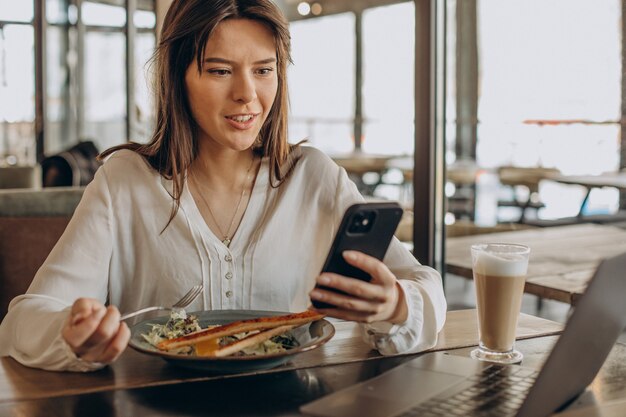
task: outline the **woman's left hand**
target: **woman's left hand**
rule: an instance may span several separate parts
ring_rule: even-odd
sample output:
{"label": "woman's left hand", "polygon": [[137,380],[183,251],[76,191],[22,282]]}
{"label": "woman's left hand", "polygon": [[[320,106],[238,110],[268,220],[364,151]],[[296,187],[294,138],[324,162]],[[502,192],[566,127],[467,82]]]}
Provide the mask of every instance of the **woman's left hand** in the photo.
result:
{"label": "woman's left hand", "polygon": [[327,315],[346,320],[369,323],[377,321],[386,321],[397,324],[406,321],[408,314],[408,310],[403,291],[394,275],[382,261],[357,251],[344,251],[343,256],[347,263],[368,273],[373,278],[368,282],[328,272],[322,273],[317,279],[317,284],[328,288],[332,288],[342,291],[347,294],[342,294],[316,286],[309,294],[312,299],[337,306],[334,308],[316,309]]}

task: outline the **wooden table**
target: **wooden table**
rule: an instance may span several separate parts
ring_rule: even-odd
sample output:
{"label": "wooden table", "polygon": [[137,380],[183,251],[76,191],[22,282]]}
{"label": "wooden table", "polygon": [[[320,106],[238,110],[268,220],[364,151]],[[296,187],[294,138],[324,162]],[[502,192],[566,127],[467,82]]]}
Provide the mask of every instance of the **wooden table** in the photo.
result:
{"label": "wooden table", "polygon": [[446,264],[448,272],[472,279],[472,269],[470,249],[471,244],[493,242],[525,244],[531,248],[525,291],[543,298],[551,299],[573,304],[580,298],[597,265],[601,260],[626,251],[626,230],[611,226],[592,224],[580,224],[576,225],[531,229],[500,233],[496,233],[450,238],[446,239]]}
{"label": "wooden table", "polygon": [[[351,322],[336,322],[336,335],[322,348],[296,356],[292,361],[275,369],[236,375],[216,375],[175,367],[156,357],[142,354],[129,348],[114,365],[100,371],[88,374],[43,371],[24,367],[8,357],[0,358],[0,416],[184,416],[189,415],[244,416],[269,416],[296,415],[299,406],[325,394],[378,374],[417,355],[383,357],[366,346],[361,340],[355,324]],[[449,350],[466,352],[465,348],[476,345],[477,339],[476,313],[474,309],[448,312],[447,321],[434,350]],[[553,343],[551,337],[560,333],[562,325],[548,320],[521,314],[517,334],[520,350],[531,358],[536,354],[533,350],[524,348],[523,341],[539,337],[547,340],[546,347]]]}
{"label": "wooden table", "polygon": [[601,188],[606,187],[617,188],[622,190],[626,190],[626,173],[620,172],[614,173],[606,173],[599,175],[551,175],[548,179],[561,183],[586,187],[586,193],[583,199],[579,210],[578,217],[583,217],[585,207],[587,203],[592,190],[595,188]]}
{"label": "wooden table", "polygon": [[[194,416],[261,416],[292,417],[299,416],[298,407],[319,397],[375,376],[417,356],[413,354],[382,357],[362,345],[354,323],[338,322],[336,336],[322,349],[301,354],[290,363],[275,369],[238,375],[213,375],[174,367],[155,357],[140,354],[132,350],[125,352],[117,363],[98,372],[85,374],[48,372],[24,367],[9,358],[0,358],[0,417],[33,416],[59,417],[80,416],[98,417],[123,416],[167,417]],[[612,401],[626,400],[626,346],[618,343],[614,347],[602,369],[587,390],[572,406],[576,417],[598,411],[598,404],[610,404],[614,414],[596,414],[604,417],[624,415],[624,409]],[[524,366],[540,369],[563,326],[557,323],[522,314],[519,322],[516,347],[524,353]],[[445,350],[450,354],[468,356],[477,339],[475,310],[449,311],[446,325],[434,350]],[[579,407],[592,406],[591,410]]]}
{"label": "wooden table", "polygon": [[[387,170],[387,163],[394,155],[385,155],[364,153],[355,151],[355,152],[344,154],[337,154],[330,156],[339,166],[343,167],[362,193],[366,195],[373,195],[374,191],[378,185],[382,184],[383,180],[383,176]],[[364,181],[365,175],[371,173],[377,176],[374,181]]]}
{"label": "wooden table", "polygon": [[[399,194],[398,199],[401,205],[412,207],[412,188],[413,166],[413,157],[408,155],[396,155],[374,154],[366,153],[359,151],[341,154],[334,154],[330,156],[338,165],[344,168],[352,181],[356,184],[358,189],[366,198],[374,196],[377,186],[384,185],[399,187]],[[387,173],[391,170],[397,170],[401,172],[402,178],[385,178]]]}
{"label": "wooden table", "polygon": [[387,167],[387,162],[394,156],[388,155],[369,154],[360,152],[353,152],[355,153],[333,155],[332,158],[336,163],[344,168],[348,173],[352,173],[362,175],[369,172],[373,172],[380,173],[385,171]]}
{"label": "wooden table", "polygon": [[[545,206],[539,199],[539,183],[543,180],[558,174],[560,172],[554,168],[536,167],[523,167],[503,166],[498,169],[498,175],[500,183],[513,189],[513,200],[502,200],[498,201],[498,207],[518,207],[521,211],[520,216],[516,223],[522,224],[527,221],[526,213],[528,209],[537,210]],[[528,196],[523,200],[518,200],[515,190],[516,186],[522,186],[528,188]]]}

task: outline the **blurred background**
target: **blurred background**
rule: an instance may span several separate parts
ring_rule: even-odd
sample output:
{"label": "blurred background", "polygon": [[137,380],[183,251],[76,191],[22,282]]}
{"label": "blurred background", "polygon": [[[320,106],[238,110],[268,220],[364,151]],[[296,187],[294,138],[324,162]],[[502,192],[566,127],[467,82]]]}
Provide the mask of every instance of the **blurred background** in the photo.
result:
{"label": "blurred background", "polygon": [[[622,126],[624,121],[626,89],[622,80],[624,56],[623,37],[624,0],[320,0],[314,1],[276,0],[291,22],[294,65],[289,68],[291,143],[306,139],[343,165],[366,197],[399,200],[408,211],[397,236],[416,252],[419,260],[445,270],[445,238],[457,235],[591,222],[623,224],[626,182],[620,170],[625,167]],[[36,188],[52,186],[85,186],[97,167],[93,156],[109,147],[130,140],[140,142],[149,140],[155,120],[150,88],[151,70],[149,63],[170,0],[0,0],[0,188]],[[571,178],[606,177],[616,181],[589,185]]]}

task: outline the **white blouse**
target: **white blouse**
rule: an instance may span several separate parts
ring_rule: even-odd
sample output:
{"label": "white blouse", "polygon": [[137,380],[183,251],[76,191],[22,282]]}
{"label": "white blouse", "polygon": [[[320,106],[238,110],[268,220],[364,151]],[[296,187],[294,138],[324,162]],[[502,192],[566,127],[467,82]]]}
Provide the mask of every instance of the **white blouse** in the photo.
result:
{"label": "white blouse", "polygon": [[[186,310],[249,309],[298,312],[310,306],[308,294],[313,287],[345,209],[352,204],[364,200],[345,172],[323,153],[313,148],[305,147],[290,177],[278,188],[270,187],[268,158],[263,159],[246,211],[229,248],[211,231],[202,217],[187,186],[183,190],[180,209],[168,227],[164,229],[172,210],[171,181],[164,179],[140,156],[131,151],[118,151],[108,159],[88,186],[66,230],[36,275],[27,293],[14,299],[0,327],[0,356],[9,355],[25,365],[53,370],[92,370],[102,366],[81,361],[71,351],[60,335],[72,304],[78,297],[91,297],[118,307],[122,313],[152,305],[171,305],[195,285],[202,284],[205,292]],[[409,318],[401,326],[380,322],[363,327],[364,340],[383,354],[423,350],[433,346],[445,319],[446,305],[440,275],[430,267],[421,266],[404,246],[394,238],[384,261],[399,279],[409,306]]]}

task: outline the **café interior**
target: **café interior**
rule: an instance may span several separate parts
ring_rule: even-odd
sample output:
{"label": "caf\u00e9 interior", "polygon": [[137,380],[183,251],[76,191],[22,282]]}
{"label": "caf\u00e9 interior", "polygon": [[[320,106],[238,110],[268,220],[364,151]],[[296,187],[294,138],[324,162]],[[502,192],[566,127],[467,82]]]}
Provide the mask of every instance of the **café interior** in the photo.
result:
{"label": "caf\u00e9 interior", "polygon": [[[626,95],[624,34],[625,0],[552,0],[274,0],[290,22],[293,62],[289,69],[289,142],[305,140],[342,166],[366,200],[395,200],[405,210],[395,235],[418,260],[442,273],[449,318],[435,349],[466,357],[477,343],[475,290],[469,246],[488,242],[519,243],[531,248],[517,337],[527,365],[540,369],[601,261],[626,252],[626,145]],[[149,63],[171,0],[0,0],[0,321],[14,296],[25,293],[34,275],[66,227],[84,191],[100,165],[97,153],[126,141],[148,142],[154,125]],[[246,371],[236,375],[180,371],[155,357],[128,350],[130,357],[100,376],[66,375],[24,368],[6,356],[0,360],[0,415],[45,415],[49,407],[60,407],[55,415],[299,415],[298,407],[331,392],[379,374],[411,357],[383,358],[359,344],[349,323],[335,323],[335,337],[328,344],[269,371]],[[626,333],[621,333],[598,375],[565,415],[626,415]],[[197,401],[177,407],[164,399],[198,394],[206,389],[215,391],[211,398],[230,403],[210,409]],[[243,383],[256,405],[233,404]],[[281,406],[267,401],[281,391],[290,395]]]}

